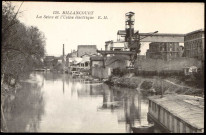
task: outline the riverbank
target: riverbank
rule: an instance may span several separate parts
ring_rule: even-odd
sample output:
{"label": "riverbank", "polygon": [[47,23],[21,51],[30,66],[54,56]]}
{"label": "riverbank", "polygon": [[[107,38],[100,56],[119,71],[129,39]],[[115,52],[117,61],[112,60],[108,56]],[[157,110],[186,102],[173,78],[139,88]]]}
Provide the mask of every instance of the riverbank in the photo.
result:
{"label": "riverbank", "polygon": [[134,89],[138,88],[139,89],[143,90],[144,92],[148,92],[152,90],[155,90],[157,95],[161,95],[163,93],[174,93],[181,94],[198,96],[203,97],[204,95],[204,88],[200,88],[188,86],[183,83],[184,82],[177,84],[179,83],[176,83],[181,81],[177,79],[179,78],[174,79],[173,77],[169,77],[161,78],[156,76],[148,77],[136,76],[133,74],[128,74],[121,77],[113,76],[109,78],[109,80],[105,82],[107,84],[113,86],[126,87]]}
{"label": "riverbank", "polygon": [[11,102],[15,99],[15,96],[17,89],[21,87],[19,84],[16,84],[15,87],[12,87],[4,83],[3,83],[1,87],[1,119],[2,117],[1,122],[1,131],[8,131],[5,117],[5,113],[4,115],[6,109],[8,109],[5,105],[5,104],[9,104]]}
{"label": "riverbank", "polygon": [[[13,108],[12,103],[13,102],[15,101],[16,95],[18,92],[18,90],[22,88],[22,86],[20,80],[20,79],[17,80],[15,80],[15,85],[10,85],[14,83],[9,83],[6,81],[5,80],[1,82],[1,119],[2,117],[1,122],[1,131],[6,132],[8,131],[7,124],[6,120],[8,116],[8,112],[11,112]],[[21,78],[21,80],[25,80],[29,78],[29,73],[24,73],[19,76],[19,78]]]}

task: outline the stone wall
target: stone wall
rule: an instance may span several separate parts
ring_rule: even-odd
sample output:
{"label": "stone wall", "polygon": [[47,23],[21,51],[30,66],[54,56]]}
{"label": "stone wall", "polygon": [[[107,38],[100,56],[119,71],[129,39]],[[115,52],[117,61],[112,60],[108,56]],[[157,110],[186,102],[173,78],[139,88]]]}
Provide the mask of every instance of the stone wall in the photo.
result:
{"label": "stone wall", "polygon": [[137,61],[135,64],[135,68],[140,67],[141,67],[142,70],[149,71],[156,71],[160,70],[158,71],[167,70],[179,70],[183,71],[183,68],[192,66],[196,66],[197,68],[201,68],[201,61],[199,61],[196,59],[192,58],[188,58],[182,57],[183,58],[178,58],[173,60],[167,61],[166,61],[159,59],[148,59]]}

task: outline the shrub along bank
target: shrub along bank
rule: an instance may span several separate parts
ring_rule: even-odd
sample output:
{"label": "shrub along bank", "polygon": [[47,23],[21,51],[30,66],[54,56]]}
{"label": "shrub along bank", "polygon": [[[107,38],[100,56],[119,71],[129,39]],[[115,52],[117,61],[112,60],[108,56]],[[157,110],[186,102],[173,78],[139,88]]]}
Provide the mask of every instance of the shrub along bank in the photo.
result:
{"label": "shrub along bank", "polygon": [[147,92],[148,91],[152,89],[154,89],[158,95],[162,94],[163,93],[174,93],[190,95],[201,96],[201,98],[204,94],[204,88],[200,88],[188,86],[187,85],[183,83],[181,84],[177,84],[178,80],[179,82],[181,81],[177,79],[179,78],[166,77],[168,78],[161,78],[156,76],[146,77],[138,76],[134,76],[134,74],[126,74],[121,77],[119,76],[111,76],[107,82],[104,83],[107,83],[109,85],[113,85],[121,87],[127,87],[133,89],[139,88],[140,89]]}

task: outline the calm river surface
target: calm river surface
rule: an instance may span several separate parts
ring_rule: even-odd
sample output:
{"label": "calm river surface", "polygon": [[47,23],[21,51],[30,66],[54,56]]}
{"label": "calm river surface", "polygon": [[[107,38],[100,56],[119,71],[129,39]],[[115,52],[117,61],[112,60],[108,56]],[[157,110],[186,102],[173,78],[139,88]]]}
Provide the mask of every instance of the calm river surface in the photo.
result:
{"label": "calm river surface", "polygon": [[132,132],[131,127],[141,125],[147,124],[148,100],[135,90],[124,88],[119,88],[111,87],[105,84],[86,84],[82,78],[73,78],[66,74],[60,74],[48,72],[46,73],[37,72],[32,74],[31,74],[29,78],[20,82],[22,86],[17,92],[15,96],[11,101],[7,101],[8,105],[5,110],[5,115],[7,122],[8,131],[11,132],[76,132],[80,133],[84,132],[95,133],[125,133]]}

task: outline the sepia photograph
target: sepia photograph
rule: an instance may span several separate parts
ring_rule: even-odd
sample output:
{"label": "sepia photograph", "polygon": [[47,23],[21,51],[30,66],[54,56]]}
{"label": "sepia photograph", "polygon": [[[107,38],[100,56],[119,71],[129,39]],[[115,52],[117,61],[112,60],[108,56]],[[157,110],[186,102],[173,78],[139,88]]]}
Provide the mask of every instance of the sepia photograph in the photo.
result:
{"label": "sepia photograph", "polygon": [[1,61],[1,132],[6,133],[126,133],[204,133],[204,49],[205,41],[204,32],[205,7],[204,3],[197,2],[86,2],[7,1],[2,1],[2,14]]}

